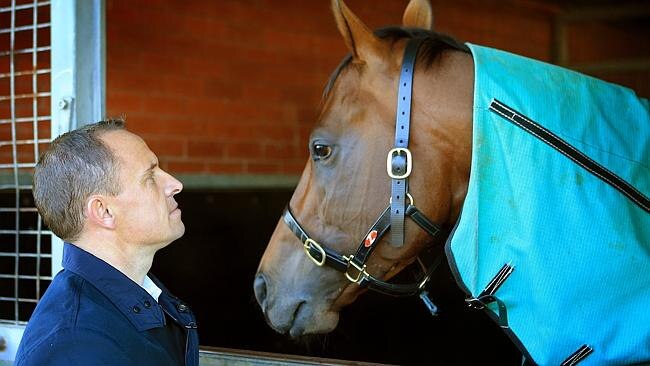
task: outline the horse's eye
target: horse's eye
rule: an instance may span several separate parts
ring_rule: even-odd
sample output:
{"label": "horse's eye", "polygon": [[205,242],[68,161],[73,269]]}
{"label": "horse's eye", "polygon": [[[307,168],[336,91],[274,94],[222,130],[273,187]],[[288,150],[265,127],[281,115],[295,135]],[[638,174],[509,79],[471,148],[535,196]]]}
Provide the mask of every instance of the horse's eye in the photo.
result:
{"label": "horse's eye", "polygon": [[326,159],[331,155],[332,151],[332,150],[331,146],[320,143],[314,143],[312,151],[312,155],[314,160],[319,160]]}

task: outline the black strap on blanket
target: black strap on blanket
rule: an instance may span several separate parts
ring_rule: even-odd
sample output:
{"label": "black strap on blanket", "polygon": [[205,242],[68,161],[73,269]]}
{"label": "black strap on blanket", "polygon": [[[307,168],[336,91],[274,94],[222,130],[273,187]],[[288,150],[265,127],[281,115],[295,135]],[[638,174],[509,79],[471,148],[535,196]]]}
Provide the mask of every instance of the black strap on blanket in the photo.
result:
{"label": "black strap on blanket", "polygon": [[496,99],[493,99],[489,107],[490,110],[536,137],[567,157],[592,174],[620,192],[638,206],[650,214],[650,199],[629,183],[611,171],[595,161],[538,123],[532,120]]}
{"label": "black strap on blanket", "polygon": [[593,348],[585,344],[583,345],[565,360],[561,364],[561,366],[573,366],[577,364],[594,352]]}
{"label": "black strap on blanket", "polygon": [[498,322],[501,328],[508,328],[507,310],[505,304],[499,298],[495,296],[496,292],[514,270],[514,267],[509,264],[505,264],[485,288],[477,297],[466,299],[466,303],[472,308],[477,309],[482,309],[491,303],[496,303],[498,307]]}

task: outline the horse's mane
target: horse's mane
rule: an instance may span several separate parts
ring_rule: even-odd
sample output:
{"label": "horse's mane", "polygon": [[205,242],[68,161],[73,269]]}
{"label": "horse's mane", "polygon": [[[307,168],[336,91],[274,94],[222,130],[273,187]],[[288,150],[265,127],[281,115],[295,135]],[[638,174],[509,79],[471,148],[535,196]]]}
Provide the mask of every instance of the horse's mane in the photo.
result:
{"label": "horse's mane", "polygon": [[[410,28],[394,26],[389,26],[375,30],[374,34],[380,38],[388,40],[393,44],[403,38],[423,38],[424,40],[419,49],[417,59],[419,65],[423,64],[426,68],[430,67],[433,63],[444,50],[457,50],[463,52],[470,53],[469,48],[464,44],[445,34],[418,28]],[[326,100],[336,80],[340,74],[351,62],[352,58],[351,54],[347,54],[332,74],[323,92],[322,101]]]}

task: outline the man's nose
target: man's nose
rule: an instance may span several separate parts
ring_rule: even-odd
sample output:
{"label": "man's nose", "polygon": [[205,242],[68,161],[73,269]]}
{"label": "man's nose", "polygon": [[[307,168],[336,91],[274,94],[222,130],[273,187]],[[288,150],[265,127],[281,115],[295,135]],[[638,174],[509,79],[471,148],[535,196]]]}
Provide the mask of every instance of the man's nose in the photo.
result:
{"label": "man's nose", "polygon": [[170,174],[166,172],[164,172],[168,177],[169,178],[165,188],[166,192],[166,195],[171,196],[175,195],[181,192],[183,188],[183,184],[178,180]]}

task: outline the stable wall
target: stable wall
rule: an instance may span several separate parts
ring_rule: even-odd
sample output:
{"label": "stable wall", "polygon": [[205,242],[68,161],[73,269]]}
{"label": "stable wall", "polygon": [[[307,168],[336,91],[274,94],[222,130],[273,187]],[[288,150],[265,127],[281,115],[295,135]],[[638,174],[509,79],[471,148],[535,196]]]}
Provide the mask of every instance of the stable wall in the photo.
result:
{"label": "stable wall", "polygon": [[[126,115],[130,129],[143,136],[160,158],[163,167],[174,173],[187,173],[233,175],[298,175],[303,169],[307,156],[307,138],[317,118],[321,94],[330,74],[347,51],[337,30],[327,0],[317,1],[144,1],[135,6],[130,2],[108,0],[107,5],[107,106],[110,116]],[[508,2],[495,6],[483,1],[438,2],[434,4],[436,29],[454,35],[462,40],[493,46],[544,60],[551,58],[551,19],[555,7],[526,2]],[[406,1],[381,1],[349,0],[348,5],[372,28],[400,23]]]}
{"label": "stable wall", "polygon": [[[316,120],[322,90],[330,74],[347,51],[337,30],[327,1],[268,0],[174,1],[153,0],[133,2],[107,0],[107,107],[110,116],[126,115],[131,130],[142,135],[159,156],[163,167],[174,173],[233,175],[297,175],[302,171],[307,155],[307,137]],[[554,43],[554,20],[563,11],[552,1],[499,1],[462,0],[458,1],[433,1],[435,28],[461,40],[490,46],[546,61],[558,61]],[[598,62],[627,55],[636,56],[650,55],[647,22],[629,22],[625,18],[610,22],[572,22],[567,25],[568,65]],[[371,28],[400,23],[406,0],[349,0],[348,4]],[[586,69],[593,74],[637,89],[641,95],[650,96],[649,69],[621,71],[602,69]]]}

